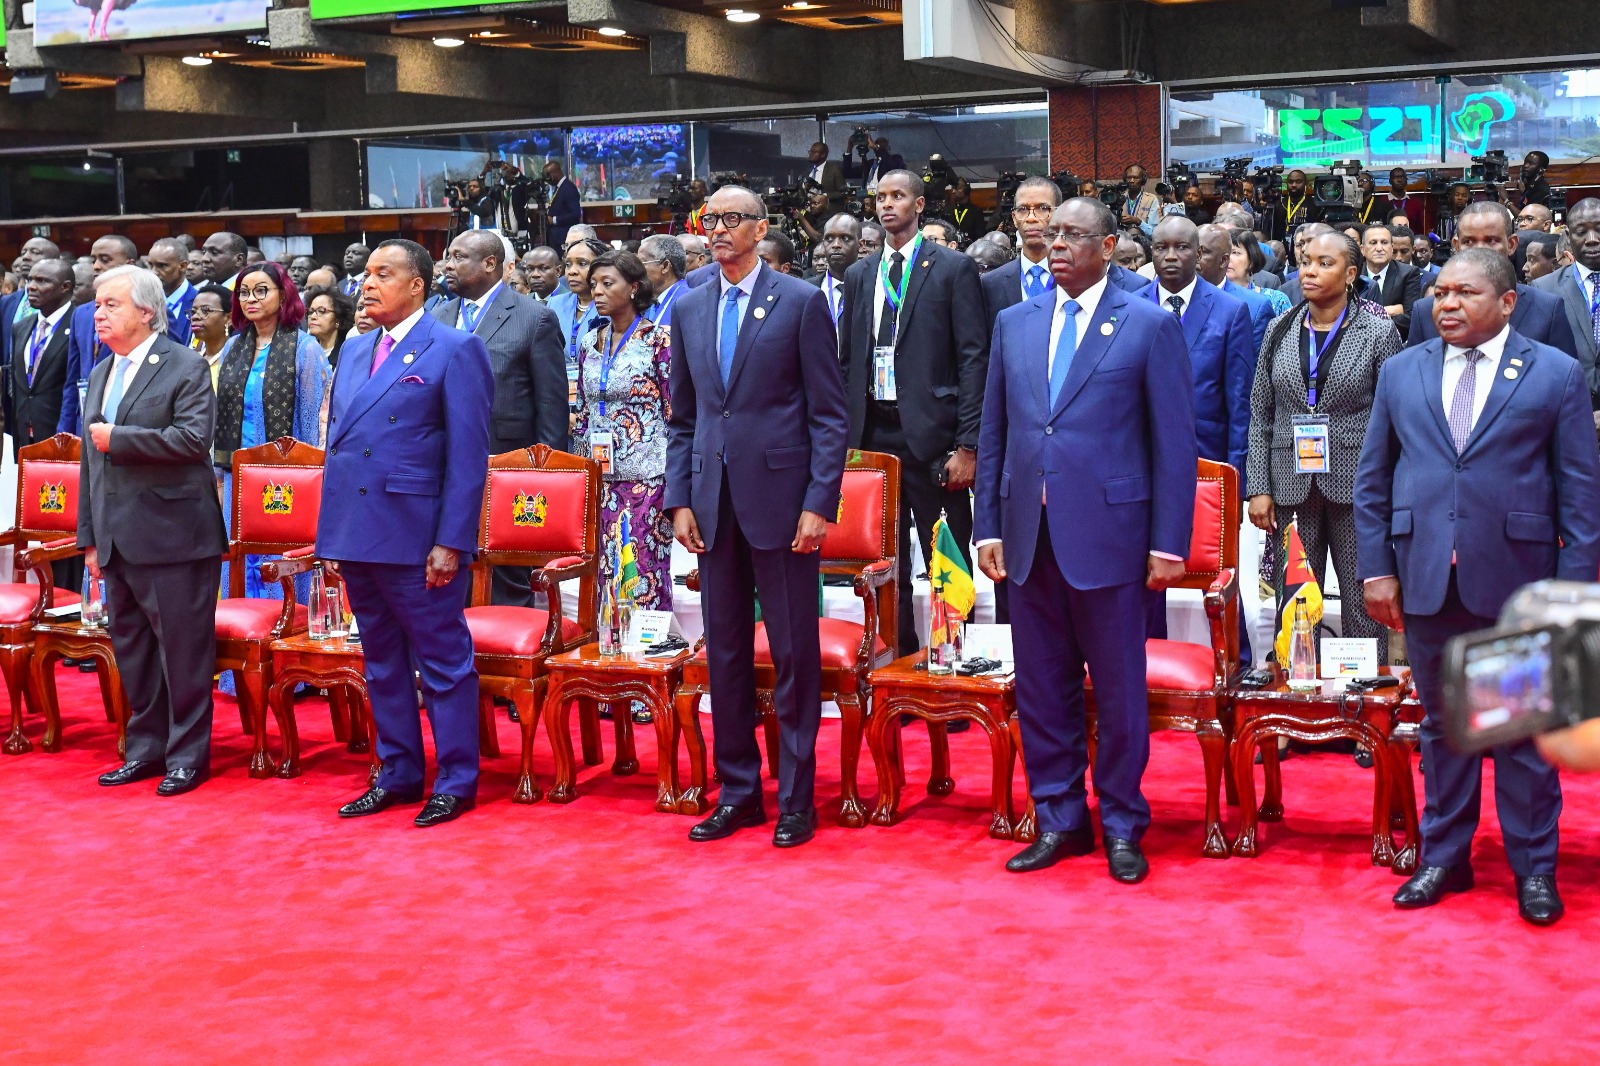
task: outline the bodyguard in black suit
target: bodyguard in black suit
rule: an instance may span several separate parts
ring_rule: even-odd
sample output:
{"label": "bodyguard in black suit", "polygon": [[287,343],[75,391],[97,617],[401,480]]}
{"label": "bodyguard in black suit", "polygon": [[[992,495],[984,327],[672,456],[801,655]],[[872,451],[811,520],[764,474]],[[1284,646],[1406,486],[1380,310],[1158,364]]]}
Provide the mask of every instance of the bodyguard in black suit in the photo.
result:
{"label": "bodyguard in black suit", "polygon": [[1366,284],[1365,297],[1384,306],[1402,337],[1410,328],[1413,307],[1421,295],[1420,275],[1415,267],[1393,260],[1392,233],[1388,226],[1372,225],[1363,232],[1361,244],[1364,259],[1363,280]]}
{"label": "bodyguard in black suit", "polygon": [[1575,262],[1537,280],[1533,287],[1561,299],[1591,394],[1591,402],[1600,408],[1600,371],[1597,367],[1597,353],[1600,349],[1600,199],[1587,198],[1570,208],[1567,217],[1568,236]]}
{"label": "bodyguard in black suit", "polygon": [[570,229],[581,222],[581,194],[575,183],[564,175],[564,169],[559,162],[551,161],[544,166],[543,174],[552,187],[546,243],[556,249],[564,251],[567,242]]}
{"label": "bodyguard in black suit", "polygon": [[168,796],[190,791],[208,777],[216,648],[215,614],[222,555],[227,543],[211,460],[216,408],[208,365],[200,355],[165,338],[165,294],[154,273],[128,265],[107,270],[96,282],[97,330],[112,354],[92,369],[87,389],[77,542],[91,576],[105,579],[110,636],[130,705],[125,764],[98,779],[110,787],[165,774],[157,794]]}
{"label": "bodyguard in black suit", "polygon": [[[565,360],[559,320],[553,311],[501,281],[503,248],[500,238],[491,231],[467,231],[454,238],[440,268],[455,296],[437,305],[431,313],[443,324],[475,334],[488,347],[494,375],[490,454],[498,454],[543,443],[559,451],[567,448],[568,411]],[[493,574],[492,603],[532,607],[533,597],[527,568],[496,567]]]}
{"label": "bodyguard in black suit", "polygon": [[[900,560],[909,560],[909,524],[914,519],[925,559],[931,558],[931,534],[941,511],[966,556],[973,526],[969,489],[973,483],[989,343],[977,264],[960,252],[920,240],[917,226],[924,204],[919,177],[901,169],[886,174],[878,180],[877,212],[887,234],[883,251],[853,265],[846,274],[844,309],[840,318],[840,343],[850,414],[850,446],[896,454],[902,461],[902,483]],[[918,649],[909,565],[899,567],[899,648],[903,655]],[[884,377],[892,378],[893,392],[879,388]],[[878,352],[885,353],[880,373]]]}

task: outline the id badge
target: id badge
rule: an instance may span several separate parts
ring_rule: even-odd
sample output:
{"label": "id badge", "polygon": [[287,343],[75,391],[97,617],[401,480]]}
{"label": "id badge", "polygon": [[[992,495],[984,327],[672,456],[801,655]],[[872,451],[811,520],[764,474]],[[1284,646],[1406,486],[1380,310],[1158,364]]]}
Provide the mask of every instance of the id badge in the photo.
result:
{"label": "id badge", "polygon": [[874,347],[874,400],[896,403],[897,397],[895,370],[895,348],[891,346]]}
{"label": "id badge", "polygon": [[1324,416],[1298,416],[1292,426],[1297,473],[1306,474],[1328,473],[1329,469],[1329,422]]}
{"label": "id badge", "polygon": [[578,409],[579,366],[574,362],[568,362],[567,367],[567,386],[569,410],[574,411]]}
{"label": "id badge", "polygon": [[589,439],[591,456],[599,465],[603,477],[611,474],[611,463],[613,447],[613,436],[611,432],[591,432]]}

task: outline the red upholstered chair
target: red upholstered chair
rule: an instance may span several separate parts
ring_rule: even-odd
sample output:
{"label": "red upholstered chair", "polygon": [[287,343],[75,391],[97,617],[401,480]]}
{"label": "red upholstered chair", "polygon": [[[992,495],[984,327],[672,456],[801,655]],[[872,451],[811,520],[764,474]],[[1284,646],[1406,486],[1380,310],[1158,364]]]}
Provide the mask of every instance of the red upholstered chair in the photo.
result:
{"label": "red upholstered chair", "polygon": [[[888,454],[852,450],[844,474],[838,511],[829,523],[821,552],[822,573],[853,575],[855,592],[863,600],[864,624],[824,617],[818,620],[821,645],[822,699],[837,702],[842,718],[841,755],[842,801],[838,824],[856,829],[866,825],[868,813],[857,791],[857,768],[871,696],[869,672],[894,660],[898,612],[896,576],[900,494],[899,459]],[[679,724],[690,736],[691,785],[680,802],[681,813],[699,813],[704,806],[704,746],[697,714],[700,697],[710,693],[709,667],[703,645],[685,668],[676,699]],[[762,623],[756,624],[755,651],[757,697],[765,735],[770,775],[777,777],[778,724],[772,704],[776,675]],[[689,574],[689,587],[699,590],[698,571]]]}
{"label": "red upholstered chair", "polygon": [[[13,528],[0,533],[0,544],[14,548],[14,582],[0,585],[0,665],[11,702],[11,727],[2,749],[7,755],[29,752],[32,746],[23,731],[24,706],[35,715],[41,712],[39,695],[29,677],[35,650],[34,626],[43,620],[46,607],[78,603],[78,590],[54,589],[49,562],[79,554],[76,546],[80,461],[80,439],[70,434],[60,434],[18,451],[18,488]],[[119,680],[102,673],[101,679],[108,717],[125,722],[127,718]],[[48,723],[43,745],[46,751],[59,750],[59,721],[46,712]],[[30,569],[38,575],[39,585],[23,583]],[[43,545],[25,552],[29,544]]]}
{"label": "red upholstered chair", "polygon": [[[470,603],[466,615],[474,646],[483,716],[482,737],[486,754],[499,754],[493,723],[493,696],[509,700],[518,712],[522,733],[521,769],[513,800],[528,804],[540,799],[532,774],[532,742],[543,703],[546,658],[595,640],[599,563],[599,464],[540,445],[490,457]],[[490,604],[491,571],[494,566],[534,567],[533,585],[546,593],[548,609]],[[597,762],[598,707],[585,705],[581,713],[586,761]],[[575,578],[580,579],[577,620],[566,619],[562,611],[561,582]]]}
{"label": "red upholstered chair", "polygon": [[[247,555],[275,555],[307,548],[315,543],[319,512],[324,455],[321,450],[288,437],[233,453],[234,498],[229,549],[229,596],[218,601],[216,617],[217,670],[234,670],[237,696],[254,742],[249,774],[256,778],[272,777],[278,768],[266,751],[266,721],[273,680],[271,641],[307,631],[308,611],[289,594],[282,600],[245,598],[245,559]],[[332,698],[336,736],[344,741],[346,712],[344,701]],[[286,719],[282,700],[278,705],[280,734],[286,736],[294,727]]]}

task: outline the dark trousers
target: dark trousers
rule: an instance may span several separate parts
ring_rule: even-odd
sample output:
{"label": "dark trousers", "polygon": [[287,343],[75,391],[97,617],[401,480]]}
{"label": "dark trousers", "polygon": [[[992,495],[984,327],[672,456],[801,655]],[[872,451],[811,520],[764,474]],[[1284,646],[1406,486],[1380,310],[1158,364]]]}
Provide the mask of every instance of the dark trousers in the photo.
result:
{"label": "dark trousers", "polygon": [[[1453,568],[1442,609],[1435,615],[1404,614],[1406,647],[1418,693],[1427,712],[1420,730],[1422,753],[1426,765],[1421,862],[1431,866],[1453,866],[1468,861],[1481,810],[1482,754],[1460,755],[1445,740],[1440,717],[1443,695],[1441,672],[1443,648],[1449,637],[1495,626],[1496,619],[1472,614],[1462,605]],[[1531,740],[1493,748],[1496,807],[1508,860],[1516,876],[1551,875],[1555,874],[1562,797],[1557,771],[1541,758]]]}
{"label": "dark trousers", "polygon": [[[494,605],[501,605],[531,607],[535,605],[531,584],[530,567],[494,566],[491,572],[491,588],[490,602]],[[469,594],[470,598],[470,582],[468,582]]]}
{"label": "dark trousers", "polygon": [[931,563],[933,526],[943,512],[963,558],[971,570],[970,546],[973,524],[970,493],[966,490],[952,492],[937,482],[931,463],[917,459],[910,451],[901,425],[880,420],[869,411],[863,436],[863,449],[896,455],[901,461],[901,486],[898,591],[899,615],[897,640],[900,655],[911,654],[921,647],[916,631],[916,610],[912,585],[913,575],[910,560],[910,529],[914,519],[921,547],[924,567]]}
{"label": "dark trousers", "polygon": [[470,574],[464,567],[449,586],[426,589],[424,566],[346,562],[340,564],[350,604],[360,629],[369,694],[378,735],[378,751],[382,765],[376,787],[406,793],[420,792],[424,783],[424,753],[415,677],[419,674],[432,730],[438,767],[432,792],[468,798],[475,798],[479,766],[478,685],[470,633],[465,620],[462,586],[470,581]]}
{"label": "dark trousers", "polygon": [[719,804],[739,806],[761,802],[761,757],[754,733],[758,722],[754,664],[754,592],[759,598],[776,677],[774,704],[780,735],[778,798],[780,814],[805,813],[814,809],[815,748],[821,709],[821,676],[817,600],[820,554],[798,554],[788,549],[756,550],[746,540],[732,504],[730,487],[724,479],[714,542],[698,557],[711,688],[715,763],[721,782]]}
{"label": "dark trousers", "polygon": [[1078,589],[1069,584],[1059,570],[1049,538],[1047,516],[1041,516],[1039,538],[1029,576],[1022,585],[1009,581],[1018,711],[1027,773],[1041,831],[1071,831],[1089,824],[1084,775],[1088,767],[1084,682],[1086,665],[1094,675],[1098,722],[1098,743],[1094,771],[1105,835],[1138,842],[1151,818],[1140,787],[1149,752],[1149,735],[1145,640],[1146,598],[1142,582],[1097,589]]}
{"label": "dark trousers", "polygon": [[215,612],[221,569],[220,556],[167,564],[131,564],[115,554],[103,568],[109,617],[108,629],[131,712],[127,728],[126,758],[131,761],[163,763],[167,768],[209,768],[216,655]]}

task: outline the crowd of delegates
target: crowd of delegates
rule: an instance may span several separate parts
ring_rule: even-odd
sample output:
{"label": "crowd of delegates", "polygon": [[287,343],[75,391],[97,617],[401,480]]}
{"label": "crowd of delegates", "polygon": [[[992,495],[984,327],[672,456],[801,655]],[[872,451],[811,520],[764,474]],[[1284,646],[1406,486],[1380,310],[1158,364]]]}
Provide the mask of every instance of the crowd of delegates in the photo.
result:
{"label": "crowd of delegates", "polygon": [[[1167,204],[1135,164],[1120,214],[1039,176],[1020,182],[1004,226],[987,227],[963,184],[943,218],[929,215],[921,177],[895,166],[882,143],[872,150],[873,218],[819,211],[806,252],[768,222],[760,198],[736,186],[697,194],[695,230],[612,247],[583,223],[519,258],[500,234],[471,230],[452,241],[439,270],[410,242],[350,245],[335,267],[301,256],[268,262],[232,232],[159,241],[143,254],[117,234],[98,239],[82,265],[43,237],[28,241],[12,268],[22,287],[0,300],[5,419],[18,446],[81,426],[95,369],[107,355],[75,271],[120,278],[136,266],[163,294],[162,332],[208,365],[216,411],[210,458],[225,501],[231,452],[285,436],[326,447],[343,406],[336,371],[348,351],[376,366],[409,330],[444,326],[482,342],[449,348],[470,361],[481,347],[491,367],[486,454],[543,443],[601,463],[603,537],[630,529],[645,607],[670,609],[672,538],[743,580],[816,581],[761,554],[774,537],[753,511],[729,451],[728,496],[704,513],[698,451],[690,490],[683,432],[710,409],[700,376],[720,369],[722,391],[738,383],[744,319],[775,318],[761,336],[776,377],[744,388],[772,390],[792,369],[812,411],[812,476],[793,551],[812,551],[820,539],[810,500],[838,491],[824,474],[847,447],[891,453],[901,460],[901,559],[928,558],[939,517],[996,583],[998,621],[1020,614],[1019,643],[1065,642],[1037,649],[1051,673],[1018,663],[1019,706],[1043,834],[1010,868],[1035,871],[1093,847],[1084,791],[1083,665],[1094,665],[1101,710],[1097,772],[1110,874],[1138,882],[1149,868],[1138,845],[1150,812],[1138,788],[1147,746],[1140,672],[1114,646],[1165,634],[1164,589],[1180,577],[1192,506],[1167,497],[1193,478],[1195,455],[1240,469],[1250,523],[1276,537],[1293,518],[1319,583],[1330,557],[1339,578],[1343,634],[1376,638],[1381,662],[1403,615],[1392,581],[1406,581],[1410,657],[1431,713],[1443,636],[1499,609],[1472,566],[1487,566],[1484,540],[1539,541],[1534,577],[1569,571],[1596,572],[1594,517],[1574,518],[1568,501],[1594,497],[1596,352],[1600,339],[1600,199],[1574,204],[1560,233],[1545,205],[1530,195],[1520,209],[1454,195],[1446,240],[1398,170],[1382,203],[1371,187],[1355,221],[1326,222],[1307,209],[1305,175],[1291,172],[1277,218],[1253,201]],[[1407,572],[1425,552],[1401,539],[1431,523],[1428,500],[1402,507],[1373,488],[1417,448],[1407,406],[1419,391],[1388,367],[1421,363],[1457,476],[1497,383],[1525,377],[1548,418],[1497,423],[1507,455],[1529,455],[1561,432],[1559,518],[1537,499],[1506,530],[1473,530],[1478,539],[1414,595]],[[1425,905],[1472,882],[1464,855],[1476,819],[1478,770],[1446,752],[1431,718],[1422,735],[1429,783],[1422,870],[1395,898],[1401,906]],[[1524,918],[1555,919],[1553,781],[1530,769],[1526,746],[1496,755],[1513,786],[1497,794]],[[1151,470],[1087,492],[1107,522],[1152,523],[1149,543],[1093,541],[1057,527],[1078,482],[1131,449]],[[761,819],[758,800],[735,793],[694,836],[714,840]],[[910,566],[900,567],[900,654],[918,650]],[[495,603],[533,604],[527,571],[495,572]],[[1309,471],[1294,458],[1297,432],[1320,424],[1327,464]],[[1122,390],[1073,362],[1090,345],[1110,346]],[[751,605],[716,592],[706,629],[725,632]],[[716,559],[715,524],[746,528],[745,560]],[[785,755],[806,770],[807,724],[786,708]],[[809,840],[814,811],[784,809],[777,843]],[[786,761],[782,804],[808,807],[809,787]],[[818,144],[814,174],[832,197],[841,175]],[[744,785],[744,750],[724,756],[719,728],[719,771]],[[1032,358],[1050,391],[1007,383]],[[244,594],[272,596],[252,558]],[[358,815],[398,802],[382,783]],[[717,427],[720,433],[771,431],[760,419]],[[1571,404],[1580,403],[1586,438],[1571,439]],[[765,397],[782,424],[796,397]],[[1028,408],[1042,394],[1067,410]],[[803,669],[785,700],[812,685]],[[1051,439],[1056,417],[1078,430]],[[687,315],[715,332],[679,329]]]}

